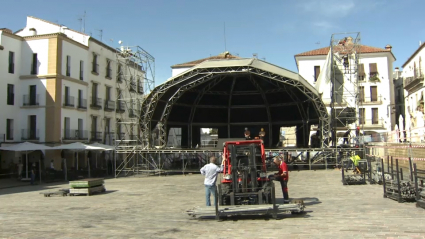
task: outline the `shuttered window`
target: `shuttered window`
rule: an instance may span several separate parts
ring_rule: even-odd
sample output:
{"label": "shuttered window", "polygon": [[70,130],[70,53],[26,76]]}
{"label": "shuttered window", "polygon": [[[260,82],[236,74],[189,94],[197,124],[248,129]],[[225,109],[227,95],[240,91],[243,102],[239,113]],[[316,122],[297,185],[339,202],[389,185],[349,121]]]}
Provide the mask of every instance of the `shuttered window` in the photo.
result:
{"label": "shuttered window", "polygon": [[377,64],[375,63],[370,63],[369,65],[369,69],[370,75],[371,77],[377,75],[378,71],[377,70]]}
{"label": "shuttered window", "polygon": [[377,124],[379,123],[378,116],[378,108],[372,108],[372,124]]}
{"label": "shuttered window", "polygon": [[359,102],[363,102],[365,101],[364,92],[364,86],[360,86],[359,89]]}
{"label": "shuttered window", "polygon": [[364,64],[359,64],[358,69],[358,77],[359,81],[364,81],[365,77]]}
{"label": "shuttered window", "polygon": [[320,74],[320,66],[314,66],[314,82],[316,82]]}
{"label": "shuttered window", "polygon": [[377,86],[371,86],[370,89],[371,98],[371,102],[376,102],[378,101],[377,90]]}

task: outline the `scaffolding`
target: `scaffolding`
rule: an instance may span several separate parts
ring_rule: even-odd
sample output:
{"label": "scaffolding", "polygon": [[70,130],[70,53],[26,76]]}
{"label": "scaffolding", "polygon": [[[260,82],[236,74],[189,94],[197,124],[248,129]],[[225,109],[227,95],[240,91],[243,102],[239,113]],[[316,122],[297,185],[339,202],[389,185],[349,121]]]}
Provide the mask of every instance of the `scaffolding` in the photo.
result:
{"label": "scaffolding", "polygon": [[[331,35],[330,48],[330,90],[331,94],[330,109],[330,140],[326,142],[326,145],[334,149],[333,156],[336,162],[345,158],[349,158],[351,153],[357,153],[360,157],[364,157],[363,142],[359,133],[363,131],[363,125],[361,113],[359,109],[360,97],[359,82],[358,68],[360,57],[361,47],[360,40],[361,40],[359,31],[352,33],[339,33]],[[351,149],[356,147],[356,151]]]}
{"label": "scaffolding", "polygon": [[[149,132],[150,125],[141,125],[141,106],[144,99],[155,87],[155,58],[139,46],[122,46],[116,50],[117,75],[116,84],[116,106],[115,121],[116,127],[112,141],[114,141],[116,150],[115,159],[115,178],[122,173],[127,175],[133,172],[139,172],[139,168],[150,169],[150,158],[136,150],[147,146],[145,142],[150,135],[144,132]],[[153,166],[157,169],[157,164]]]}

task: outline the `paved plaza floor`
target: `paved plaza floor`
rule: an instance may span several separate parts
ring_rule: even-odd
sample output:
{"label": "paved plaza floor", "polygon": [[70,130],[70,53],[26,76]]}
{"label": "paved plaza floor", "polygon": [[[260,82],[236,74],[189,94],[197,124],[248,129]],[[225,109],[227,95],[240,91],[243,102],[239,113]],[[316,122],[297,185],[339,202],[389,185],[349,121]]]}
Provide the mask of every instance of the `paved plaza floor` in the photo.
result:
{"label": "paved plaza floor", "polygon": [[[185,211],[194,207],[204,205],[204,195],[203,178],[200,174],[188,175],[134,177],[105,180],[106,193],[90,196],[44,197],[39,193],[48,190],[67,188],[67,184],[47,184],[0,189],[0,238],[398,238],[425,238],[425,209],[416,208],[414,203],[398,203],[392,200],[383,198],[382,185],[372,185],[342,186],[340,172],[333,170],[321,171],[290,172],[289,191],[290,198],[304,198],[306,205],[306,213],[299,215],[281,215],[279,220],[267,219],[260,217],[242,217],[220,221],[201,219],[194,219],[188,216]],[[278,192],[280,203],[282,194]]]}

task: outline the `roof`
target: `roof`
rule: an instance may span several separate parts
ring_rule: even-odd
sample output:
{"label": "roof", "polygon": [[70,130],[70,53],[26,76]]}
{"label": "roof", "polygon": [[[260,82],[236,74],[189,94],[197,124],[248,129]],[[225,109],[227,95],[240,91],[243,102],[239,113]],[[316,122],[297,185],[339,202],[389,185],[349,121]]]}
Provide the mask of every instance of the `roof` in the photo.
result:
{"label": "roof", "polygon": [[184,63],[178,64],[171,66],[171,68],[177,68],[188,67],[192,67],[198,64],[208,60],[220,60],[237,59],[241,59],[240,57],[232,55],[227,51],[220,54],[216,56],[213,56],[201,59],[188,62]]}
{"label": "roof", "polygon": [[[31,18],[41,21],[54,25],[60,27],[64,27],[64,25],[60,25],[46,20],[42,19],[32,16],[27,16],[30,18]],[[73,30],[75,29],[68,28],[66,29],[83,35],[88,36],[90,36],[86,34],[79,31]]]}
{"label": "roof", "polygon": [[402,66],[404,68],[420,51],[422,49],[425,47],[425,42],[421,44],[418,48],[407,60]]}
{"label": "roof", "polygon": [[[326,47],[318,49],[317,49],[301,53],[294,55],[297,56],[312,56],[323,55],[327,55],[330,49],[330,47]],[[360,45],[360,52],[358,53],[373,53],[386,52],[390,52],[391,54],[391,49],[386,49],[375,47]]]}

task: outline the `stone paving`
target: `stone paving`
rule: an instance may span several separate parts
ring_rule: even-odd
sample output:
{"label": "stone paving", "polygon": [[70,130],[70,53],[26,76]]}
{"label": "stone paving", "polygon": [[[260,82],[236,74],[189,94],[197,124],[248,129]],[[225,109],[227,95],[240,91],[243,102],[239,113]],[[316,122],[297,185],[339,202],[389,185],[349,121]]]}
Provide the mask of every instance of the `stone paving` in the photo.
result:
{"label": "stone paving", "polygon": [[240,217],[221,221],[191,218],[184,212],[188,209],[204,205],[204,196],[203,177],[198,174],[191,175],[155,176],[138,178],[134,177],[104,180],[107,193],[90,196],[57,197],[44,197],[38,193],[48,190],[67,188],[66,184],[28,186],[0,189],[0,238],[425,238],[425,210],[417,207],[412,203],[399,204],[395,201],[382,197],[382,186],[376,185],[342,186],[340,172],[335,170],[321,171],[303,171],[290,173],[289,190],[291,198],[303,198],[306,203],[306,213],[299,215],[281,215],[279,220],[267,219],[260,217]]}

